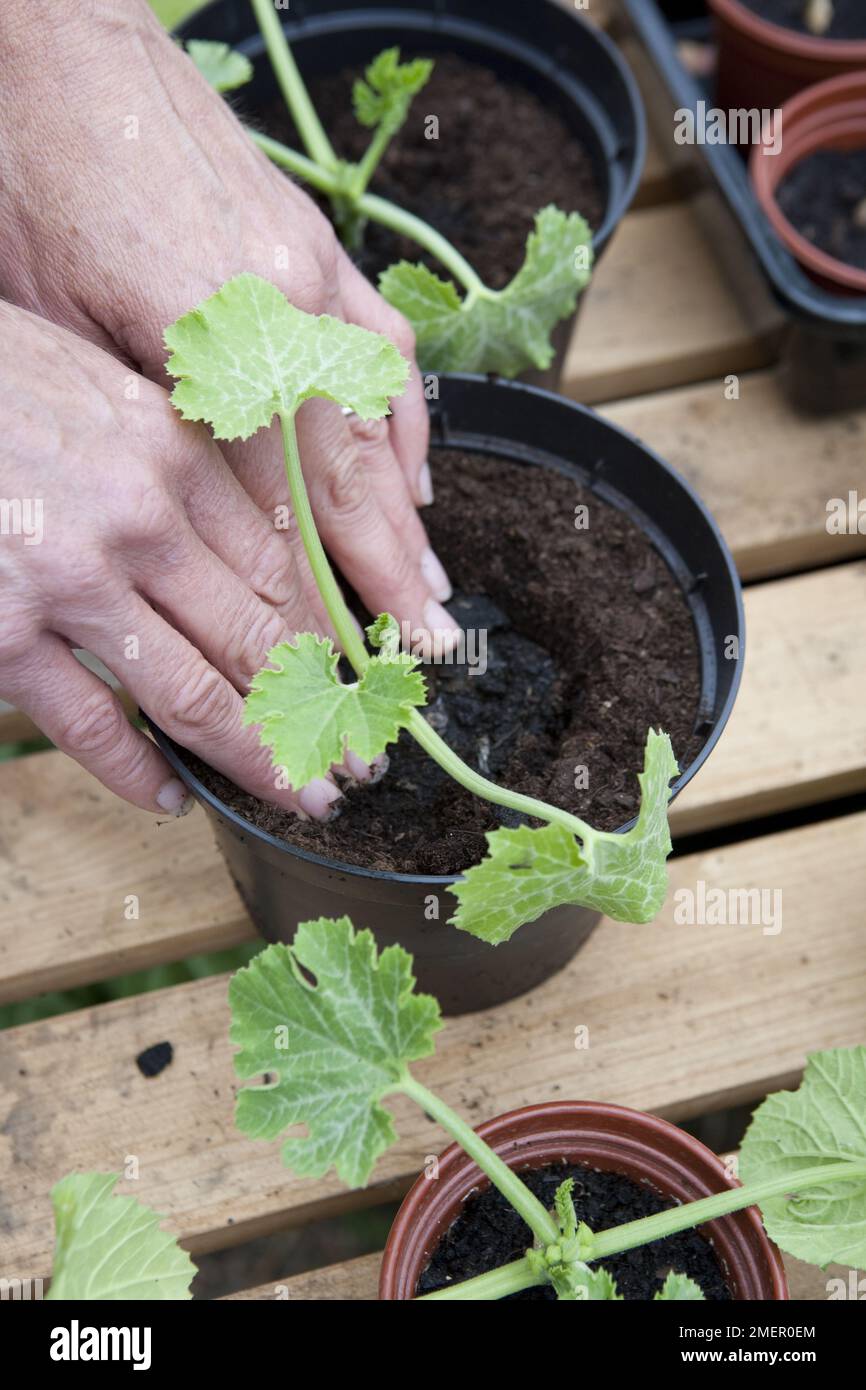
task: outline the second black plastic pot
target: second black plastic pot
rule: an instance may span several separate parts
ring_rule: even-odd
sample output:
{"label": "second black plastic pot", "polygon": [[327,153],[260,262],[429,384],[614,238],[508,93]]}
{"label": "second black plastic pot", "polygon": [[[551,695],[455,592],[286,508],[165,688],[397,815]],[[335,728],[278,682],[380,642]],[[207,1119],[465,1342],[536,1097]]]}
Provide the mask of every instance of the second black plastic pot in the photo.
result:
{"label": "second black plastic pot", "polygon": [[[490,453],[535,468],[551,468],[570,477],[628,515],[652,541],[680,585],[693,616],[701,664],[701,694],[695,729],[702,741],[700,751],[674,784],[674,795],[691,780],[714,747],[729,716],[739,684],[744,648],[744,622],[740,588],[733,562],[713,518],[692,488],[668,465],[637,440],[584,407],[534,387],[471,376],[441,376],[439,400],[431,405],[432,445]],[[152,722],[153,735],[171,764],[207,812],[226,863],[257,928],[267,940],[291,941],[299,922],[321,916],[349,915],[357,929],[371,928],[381,948],[397,942],[413,954],[420,988],[436,995],[446,1013],[457,1014],[490,1007],[528,991],[564,966],[588,937],[600,915],[580,908],[559,907],[518,931],[510,942],[493,947],[446,924],[457,904],[448,890],[455,878],[374,871],[330,861],[270,836],[227,807],[190,772],[182,754]]]}
{"label": "second black plastic pot", "polygon": [[[550,109],[556,110],[589,154],[605,211],[592,243],[598,259],[633,198],[643,169],[646,143],[645,115],[634,77],[615,45],[594,25],[549,0],[500,0],[494,5],[485,0],[393,0],[296,0],[278,13],[304,79],[334,75],[347,67],[361,71],[379,51],[394,45],[433,56],[445,52],[456,53],[532,90]],[[239,108],[259,115],[280,94],[248,0],[216,0],[179,27],[180,37],[222,41],[248,55],[255,67],[252,81],[238,95]],[[554,363],[546,371],[528,374],[539,384],[556,387],[570,334],[568,321],[556,330]],[[539,190],[539,209],[550,200]]]}

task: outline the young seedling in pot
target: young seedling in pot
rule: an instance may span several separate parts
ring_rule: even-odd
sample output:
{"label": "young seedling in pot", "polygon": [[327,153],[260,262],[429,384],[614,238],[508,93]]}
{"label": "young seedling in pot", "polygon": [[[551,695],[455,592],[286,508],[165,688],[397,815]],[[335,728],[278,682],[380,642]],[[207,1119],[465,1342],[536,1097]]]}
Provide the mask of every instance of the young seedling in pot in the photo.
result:
{"label": "young seedling in pot", "polygon": [[671,847],[667,818],[670,780],[679,773],[668,735],[649,730],[640,782],[642,797],[636,825],[624,834],[601,832],[566,811],[497,785],[464,763],[422,716],[427,691],[416,657],[400,650],[399,626],[393,616],[382,614],[367,628],[370,652],[356,629],[318,535],[303,476],[295,425],[296,410],[310,397],[330,399],[367,420],[387,415],[389,398],[403,391],[410,366],[386,338],[327,316],[311,316],[292,306],[272,283],[248,274],[233,279],[166,331],[167,371],[178,379],[171,399],[183,418],[210,423],[217,440],[245,439],[279,419],[292,507],[315,581],[343,651],[358,679],[343,685],[337,675],[338,654],[331,641],[306,632],[268,652],[268,665],[255,676],[245,702],[245,722],[256,725],[280,775],[296,791],[342,762],[347,748],[370,762],[406,729],[453,779],[476,795],[546,824],[498,829],[487,834],[487,858],[469,870],[452,890],[459,901],[453,924],[493,944],[506,941],[518,927],[560,904],[579,904],[621,920],[646,923],[658,913],[667,890],[666,859]]}
{"label": "young seedling in pot", "polygon": [[[387,268],[379,278],[379,291],[412,322],[421,370],[495,372],[509,377],[529,368],[547,369],[555,353],[549,337],[556,323],[574,313],[577,296],[589,280],[593,256],[591,231],[579,213],[566,214],[551,204],[538,212],[527,242],[525,262],[509,285],[498,291],[487,286],[457,249],[442,234],[418,217],[367,190],[388,145],[407,119],[412,100],[429,79],[433,64],[424,58],[401,64],[397,47],[380,52],[353,87],[353,104],[357,120],[372,132],[369,148],[357,164],[338,158],[316,113],[271,0],[251,0],[280,88],[307,154],[302,154],[252,129],[248,134],[272,161],[329,198],[338,230],[350,250],[360,245],[365,221],[372,220],[411,240],[441,263],[454,279],[443,280],[423,265],[402,261]],[[191,40],[186,51],[217,91],[232,90],[253,76],[250,61],[222,44]]]}
{"label": "young seedling in pot", "polygon": [[[799,1090],[772,1094],[756,1111],[740,1151],[742,1185],[596,1233],[576,1220],[569,1179],[557,1189],[554,1211],[547,1210],[521,1179],[447,1104],[414,1077],[409,1064],[434,1052],[434,1035],[442,1024],[436,999],[415,992],[411,957],[398,945],[378,953],[370,931],[355,932],[348,918],[301,923],[291,947],[272,944],[233,977],[229,991],[236,1070],[243,1081],[269,1079],[239,1091],[235,1122],[250,1137],[276,1140],[292,1126],[305,1125],[306,1135],[283,1139],[282,1161],[298,1175],[321,1178],[332,1168],[349,1187],[365,1186],[378,1159],[397,1138],[392,1116],[381,1102],[390,1095],[407,1095],[454,1138],[528,1225],[534,1241],[519,1260],[425,1296],[429,1299],[491,1300],[535,1286],[551,1285],[564,1301],[618,1299],[615,1285],[603,1260],[757,1204],[768,1235],[790,1254],[822,1266],[834,1262],[866,1268],[866,1048],[838,1049],[811,1055]],[[683,1300],[704,1297],[694,1280],[672,1271],[657,1298]]]}

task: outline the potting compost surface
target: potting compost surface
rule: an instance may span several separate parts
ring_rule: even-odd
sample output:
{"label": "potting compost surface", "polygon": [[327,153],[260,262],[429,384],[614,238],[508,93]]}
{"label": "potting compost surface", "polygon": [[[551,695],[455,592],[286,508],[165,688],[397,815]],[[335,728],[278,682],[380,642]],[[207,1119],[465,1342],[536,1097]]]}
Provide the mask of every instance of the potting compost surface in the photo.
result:
{"label": "potting compost surface", "polygon": [[744,5],[763,19],[806,35],[828,39],[866,39],[866,9],[862,0],[833,0],[831,23],[818,34],[805,22],[808,7],[807,0],[743,0]]}
{"label": "potting compost surface", "polygon": [[816,152],[799,162],[781,183],[776,195],[779,206],[791,224],[816,247],[846,264],[866,270],[866,148],[848,151],[830,150]]}
{"label": "potting compost surface", "polygon": [[[487,284],[496,289],[507,284],[523,263],[526,239],[538,210],[553,202],[565,212],[580,212],[595,230],[603,219],[604,200],[588,151],[557,112],[520,83],[504,81],[489,69],[453,55],[439,55],[428,83],[415,99],[405,124],[393,139],[369,189],[426,220],[456,246]],[[310,81],[312,100],[339,156],[359,160],[371,136],[354,118],[351,95],[359,70],[353,67],[333,77]],[[396,260],[424,261],[435,272],[446,275],[440,263],[421,254],[417,244],[374,223],[367,224],[358,263],[372,279]],[[266,131],[296,149],[302,148],[293,123],[282,103],[275,103],[263,114]],[[438,118],[438,138],[428,138],[428,115]]]}
{"label": "potting compost surface", "polygon": [[[431,455],[436,501],[422,513],[433,545],[456,587],[449,609],[467,633],[462,663],[426,665],[429,722],[465,761],[500,784],[571,810],[601,829],[614,829],[632,818],[639,806],[638,781],[648,727],[667,730],[681,767],[688,765],[701,743],[693,734],[700,691],[699,660],[692,617],[683,595],[663,559],[632,521],[559,472],[472,453],[437,448]],[[389,773],[374,786],[348,787],[340,816],[327,824],[304,821],[255,799],[185,753],[185,760],[224,802],[268,832],[327,858],[375,869],[432,874],[458,873],[485,855],[485,831],[520,822],[521,816],[478,799],[453,782],[405,731],[391,748]],[[588,528],[575,528],[575,507],[588,507]]]}
{"label": "potting compost surface", "polygon": [[[532,1231],[496,1188],[490,1187],[468,1200],[462,1212],[443,1237],[418,1282],[417,1294],[426,1294],[476,1276],[522,1257],[533,1242]],[[584,1166],[559,1163],[544,1168],[521,1170],[521,1178],[547,1209],[553,1207],[556,1188],[568,1177],[574,1178],[573,1200],[577,1219],[597,1232],[667,1209],[673,1205],[654,1190],[618,1173],[600,1171]],[[653,1299],[670,1271],[690,1276],[699,1285],[708,1301],[724,1301],[732,1299],[718,1259],[709,1241],[696,1230],[686,1231],[603,1260],[602,1265],[614,1277],[619,1295],[630,1301]],[[552,1286],[528,1289],[509,1296],[509,1300],[557,1300]]]}

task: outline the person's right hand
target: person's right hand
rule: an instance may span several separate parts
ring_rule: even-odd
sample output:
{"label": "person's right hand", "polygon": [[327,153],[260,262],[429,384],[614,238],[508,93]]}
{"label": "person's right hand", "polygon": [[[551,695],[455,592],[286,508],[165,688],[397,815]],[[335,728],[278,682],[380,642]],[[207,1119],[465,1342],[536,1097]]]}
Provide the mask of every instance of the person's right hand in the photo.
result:
{"label": "person's right hand", "polygon": [[[311,612],[282,537],[242,487],[203,428],[179,421],[165,391],[73,334],[0,301],[0,334],[7,350],[0,376],[0,496],[7,502],[0,544],[0,696],[26,712],[49,738],[118,795],[144,809],[180,814],[189,806],[185,790],[153,743],[130,724],[112,690],[74,657],[71,646],[96,654],[167,734],[255,795],[276,804],[322,818],[341,794],[331,780],[314,783],[296,794],[283,790],[254,729],[242,726],[242,695],[272,646],[302,630],[327,630],[323,614]],[[30,537],[13,524],[16,501],[29,504]],[[371,776],[365,764],[348,754],[349,772],[361,781]]]}

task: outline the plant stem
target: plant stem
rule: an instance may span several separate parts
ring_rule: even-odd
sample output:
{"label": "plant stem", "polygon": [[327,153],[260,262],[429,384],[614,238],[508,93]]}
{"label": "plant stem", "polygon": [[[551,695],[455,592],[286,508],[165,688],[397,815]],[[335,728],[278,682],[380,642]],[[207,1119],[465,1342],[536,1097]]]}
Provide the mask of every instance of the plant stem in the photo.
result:
{"label": "plant stem", "polygon": [[551,1215],[511,1168],[487,1145],[469,1125],[437,1096],[414,1078],[407,1070],[399,1088],[414,1100],[447,1130],[465,1152],[490,1179],[494,1185],[529,1226],[539,1243],[545,1245],[554,1243],[559,1237],[558,1226]]}
{"label": "plant stem", "polygon": [[[365,193],[354,201],[358,213],[414,241],[442,264],[466,290],[469,297],[467,303],[478,297],[493,298],[497,293],[486,286],[466,259],[439,233],[421,219],[378,196]],[[335,171],[309,159],[279,142],[259,132],[247,129],[255,144],[275,163],[291,172],[330,197],[342,197],[352,201],[347,184]]]}
{"label": "plant stem", "polygon": [[456,781],[474,794],[493,803],[551,823],[558,823],[585,842],[599,833],[580,819],[561,809],[534,798],[500,787],[466,765],[437,733],[418,710],[412,710],[407,722],[408,730],[434,760]]}
{"label": "plant stem", "polygon": [[362,674],[369,660],[365,646],[355,627],[319,537],[312,512],[302,470],[293,415],[285,416],[280,413],[285,462],[292,504],[302,541],[317,585],[343,650],[358,674]]}
{"label": "plant stem", "polygon": [[[866,1162],[846,1161],[818,1166],[715,1194],[596,1234],[591,1249],[585,1256],[586,1261],[594,1262],[698,1226],[707,1222],[757,1204],[766,1199],[792,1192],[799,1193],[805,1189],[831,1181],[866,1177]],[[457,1299],[466,1298],[485,1299],[505,1296],[501,1293],[486,1291],[501,1287],[508,1293],[530,1286],[522,1282],[528,1265],[525,1257],[476,1278],[424,1297]]]}
{"label": "plant stem", "polygon": [[[317,585],[341,646],[357,675],[362,676],[370,660],[370,656],[354,624],[317,531],[303,474],[298,448],[294,417],[280,415],[286,470],[292,503],[302,541]],[[453,778],[475,795],[533,817],[560,824],[585,842],[599,833],[577,818],[556,807],[498,786],[474,771],[453,752],[417,710],[412,710],[407,723],[409,731],[434,760]]]}
{"label": "plant stem", "polygon": [[326,168],[336,168],[339,162],[315,110],[301,76],[271,0],[252,0],[253,9],[278,83],[305,147],[312,158]]}
{"label": "plant stem", "polygon": [[415,1301],[487,1301],[501,1299],[527,1288],[539,1286],[543,1281],[532,1269],[524,1256],[519,1260],[500,1267],[473,1278],[418,1297]]}
{"label": "plant stem", "polygon": [[361,160],[355,167],[355,180],[353,185],[356,197],[360,198],[364,193],[392,137],[393,133],[383,121],[376,129],[372,138]]}
{"label": "plant stem", "polygon": [[817,1166],[728,1190],[598,1233],[586,1258],[595,1261],[668,1236],[753,1205],[770,1198],[839,1180],[866,1177],[866,1161],[845,1161]]}

